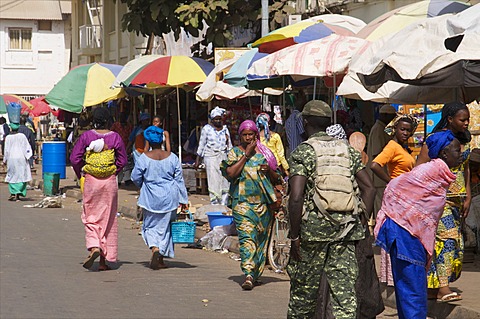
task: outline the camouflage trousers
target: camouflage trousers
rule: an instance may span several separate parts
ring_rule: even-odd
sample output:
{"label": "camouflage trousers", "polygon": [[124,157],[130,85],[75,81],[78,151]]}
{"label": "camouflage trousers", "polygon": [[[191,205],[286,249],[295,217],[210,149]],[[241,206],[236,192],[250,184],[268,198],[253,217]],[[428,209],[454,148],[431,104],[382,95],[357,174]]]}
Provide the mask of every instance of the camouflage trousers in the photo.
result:
{"label": "camouflage trousers", "polygon": [[290,259],[287,271],[290,277],[290,298],[288,310],[288,318],[293,319],[300,318],[304,319],[313,318],[315,314],[316,305],[321,277],[324,271],[330,286],[330,296],[334,315],[336,319],[352,319],[356,318],[356,314],[357,302],[355,292],[355,284],[358,274],[358,268],[355,253],[355,246],[354,242],[312,242],[302,241],[300,247],[301,261],[296,261]]}

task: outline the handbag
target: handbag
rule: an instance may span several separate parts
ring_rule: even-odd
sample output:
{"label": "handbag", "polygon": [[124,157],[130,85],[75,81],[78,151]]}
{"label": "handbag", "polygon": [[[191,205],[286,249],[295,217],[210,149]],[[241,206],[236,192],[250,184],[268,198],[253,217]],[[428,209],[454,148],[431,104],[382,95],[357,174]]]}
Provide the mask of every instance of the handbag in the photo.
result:
{"label": "handbag", "polygon": [[276,197],[276,201],[275,202],[268,205],[268,209],[271,211],[277,211],[281,209],[283,205],[282,204],[285,192],[285,189],[284,184],[278,184],[273,186]]}

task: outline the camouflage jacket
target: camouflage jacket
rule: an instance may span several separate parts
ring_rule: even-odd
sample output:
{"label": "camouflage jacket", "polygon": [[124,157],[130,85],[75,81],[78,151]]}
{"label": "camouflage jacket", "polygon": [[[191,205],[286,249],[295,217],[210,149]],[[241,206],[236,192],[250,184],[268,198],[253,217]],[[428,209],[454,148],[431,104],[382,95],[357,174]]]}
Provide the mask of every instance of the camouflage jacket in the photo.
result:
{"label": "camouflage jacket", "polygon": [[[301,143],[290,156],[288,160],[290,167],[290,177],[297,175],[308,177],[305,187],[304,208],[309,210],[308,220],[302,220],[301,229],[301,236],[302,240],[313,241],[333,241],[341,229],[328,220],[320,213],[313,200],[316,172],[316,156],[315,151],[309,144]],[[365,167],[361,162],[361,154],[349,145],[350,163],[351,172],[353,176]],[[358,216],[355,226],[342,241],[350,241],[359,240],[364,238],[364,229]],[[330,213],[334,219],[338,220],[343,218],[342,213]],[[324,132],[317,132],[312,137],[324,136],[328,135]]]}

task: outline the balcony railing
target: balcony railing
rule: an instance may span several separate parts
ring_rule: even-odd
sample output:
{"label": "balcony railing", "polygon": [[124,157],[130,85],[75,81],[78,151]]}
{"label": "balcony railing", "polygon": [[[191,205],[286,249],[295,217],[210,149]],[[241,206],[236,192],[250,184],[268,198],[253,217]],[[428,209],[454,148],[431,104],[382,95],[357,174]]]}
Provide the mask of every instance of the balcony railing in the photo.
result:
{"label": "balcony railing", "polygon": [[83,25],[79,27],[79,29],[80,49],[93,48],[101,48],[102,46],[102,30],[101,25]]}

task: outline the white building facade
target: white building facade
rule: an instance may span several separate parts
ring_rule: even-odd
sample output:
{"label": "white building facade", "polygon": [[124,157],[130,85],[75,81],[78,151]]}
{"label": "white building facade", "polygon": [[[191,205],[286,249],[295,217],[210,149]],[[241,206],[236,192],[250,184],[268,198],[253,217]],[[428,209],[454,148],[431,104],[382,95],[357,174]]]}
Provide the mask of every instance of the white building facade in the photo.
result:
{"label": "white building facade", "polygon": [[70,25],[71,5],[70,1],[64,0],[0,0],[0,94],[15,94],[28,98],[47,94],[60,79],[68,72],[70,65],[71,30]]}

